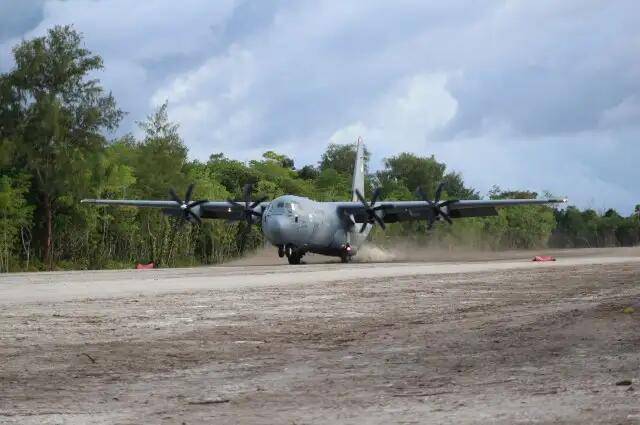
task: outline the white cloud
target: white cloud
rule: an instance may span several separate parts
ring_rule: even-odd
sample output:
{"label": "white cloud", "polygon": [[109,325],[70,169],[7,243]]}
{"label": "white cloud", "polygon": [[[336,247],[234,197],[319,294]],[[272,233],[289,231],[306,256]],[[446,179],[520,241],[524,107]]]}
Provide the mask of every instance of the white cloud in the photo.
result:
{"label": "white cloud", "polygon": [[600,126],[607,128],[617,128],[627,126],[636,126],[640,124],[640,96],[637,95],[633,95],[626,98],[613,107],[603,111],[600,118]]}
{"label": "white cloud", "polygon": [[[635,0],[608,2],[578,0],[525,2],[501,1],[388,1],[346,2],[334,1],[262,2],[188,0],[148,2],[71,0],[46,2],[41,23],[35,29],[25,28],[25,38],[41,34],[53,24],[72,23],[85,34],[87,47],[105,57],[103,80],[129,114],[122,131],[128,131],[156,105],[168,99],[170,117],[181,124],[181,132],[194,157],[202,158],[219,151],[244,159],[273,148],[296,158],[296,164],[315,162],[329,141],[351,141],[363,135],[379,165],[381,157],[409,149],[421,154],[435,153],[482,191],[494,184],[514,188],[548,189],[576,200],[582,206],[607,204],[629,213],[640,198],[636,160],[640,155],[640,27],[636,24],[640,6]],[[17,37],[0,45],[0,60],[5,60]]]}
{"label": "white cloud", "polygon": [[457,102],[446,89],[447,77],[443,74],[420,74],[400,81],[386,93],[373,103],[369,109],[360,112],[360,120],[335,131],[328,140],[333,143],[347,143],[352,142],[361,135],[366,142],[369,149],[373,151],[374,157],[380,159],[384,156],[397,152],[397,143],[401,143],[402,148],[421,154],[427,154],[429,136],[445,127],[456,116]]}
{"label": "white cloud", "polygon": [[[123,131],[135,129],[134,121],[143,119],[150,111],[149,100],[157,88],[165,84],[167,79],[206,60],[221,38],[221,33],[235,6],[235,0],[223,0],[212,2],[205,0],[187,0],[178,2],[170,0],[148,2],[144,1],[114,0],[106,1],[80,0],[53,1],[44,2],[43,19],[39,24],[20,36],[5,40],[0,47],[0,58],[6,57],[8,62],[11,47],[19,42],[21,38],[29,38],[42,35],[52,26],[71,24],[84,35],[85,44],[91,50],[104,58],[104,71],[97,74],[107,89],[112,90],[121,108],[129,113],[123,124]],[[0,68],[9,69],[9,63],[3,63]]]}

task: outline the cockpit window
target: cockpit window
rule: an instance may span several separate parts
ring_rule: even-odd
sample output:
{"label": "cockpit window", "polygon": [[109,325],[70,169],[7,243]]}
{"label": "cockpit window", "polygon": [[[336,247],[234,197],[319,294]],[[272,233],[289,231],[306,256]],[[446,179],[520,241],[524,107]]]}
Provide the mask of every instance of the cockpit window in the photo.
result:
{"label": "cockpit window", "polygon": [[285,203],[285,208],[289,211],[291,211],[296,212],[301,210],[300,204],[296,202],[287,202],[289,203]]}
{"label": "cockpit window", "polygon": [[274,212],[280,210],[280,211],[284,210],[287,212],[294,212],[296,213],[302,210],[301,205],[297,202],[283,201],[275,204],[271,204],[273,205]]}

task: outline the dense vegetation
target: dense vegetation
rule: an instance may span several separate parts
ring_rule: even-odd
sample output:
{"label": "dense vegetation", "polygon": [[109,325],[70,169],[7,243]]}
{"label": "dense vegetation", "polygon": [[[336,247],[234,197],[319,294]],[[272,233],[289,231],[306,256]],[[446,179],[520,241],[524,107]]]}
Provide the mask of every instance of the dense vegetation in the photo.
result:
{"label": "dense vegetation", "polygon": [[[201,226],[182,226],[157,211],[90,207],[78,203],[81,198],[167,198],[167,188],[182,189],[195,182],[197,198],[220,199],[239,197],[243,183],[254,182],[256,195],[274,197],[288,192],[321,200],[348,199],[355,150],[349,145],[330,145],[317,165],[296,166],[291,158],[269,150],[259,159],[244,163],[214,152],[206,163],[188,159],[188,151],[177,126],[169,120],[166,103],[140,124],[144,137],[128,135],[109,141],[105,135],[117,128],[123,115],[112,95],[94,77],[102,67],[102,59],[83,47],[81,36],[70,27],[55,27],[45,36],[23,41],[13,49],[15,68],[0,76],[0,271],[69,268],[129,267],[136,262],[154,261],[161,265],[207,264],[220,262],[263,244],[260,232],[250,231],[246,245],[242,243],[243,224],[208,220]],[[543,206],[502,210],[497,218],[458,220],[455,226],[438,226],[427,234],[424,223],[392,224],[385,233],[376,228],[371,237],[381,244],[400,237],[419,243],[495,249],[540,247],[548,243],[561,247],[594,247],[638,244],[640,236],[639,216],[622,217],[612,209],[601,215],[592,210],[582,211],[572,207],[558,211]],[[461,175],[450,171],[434,158],[404,152],[385,161],[385,168],[368,175],[367,186],[381,185],[386,199],[411,200],[418,185],[433,195],[437,182],[446,181],[446,197],[478,199],[479,193],[465,185]],[[490,197],[536,198],[536,192],[506,192],[494,187]]]}

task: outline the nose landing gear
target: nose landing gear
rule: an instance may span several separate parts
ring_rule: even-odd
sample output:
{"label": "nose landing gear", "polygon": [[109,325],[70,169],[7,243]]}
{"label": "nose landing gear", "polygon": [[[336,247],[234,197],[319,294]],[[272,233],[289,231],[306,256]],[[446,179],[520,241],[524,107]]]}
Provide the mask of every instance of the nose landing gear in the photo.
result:
{"label": "nose landing gear", "polygon": [[289,264],[293,265],[300,264],[301,259],[304,255],[304,252],[298,249],[292,245],[285,246],[278,246],[278,254],[282,259],[286,254]]}

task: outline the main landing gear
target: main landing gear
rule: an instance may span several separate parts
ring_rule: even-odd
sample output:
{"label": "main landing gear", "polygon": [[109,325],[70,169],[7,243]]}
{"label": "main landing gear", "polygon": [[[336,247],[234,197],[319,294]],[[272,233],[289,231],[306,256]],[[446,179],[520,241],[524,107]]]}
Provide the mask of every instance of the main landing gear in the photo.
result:
{"label": "main landing gear", "polygon": [[342,264],[343,263],[347,263],[351,262],[352,258],[352,251],[351,247],[348,243],[347,245],[345,245],[342,251],[340,256]]}

